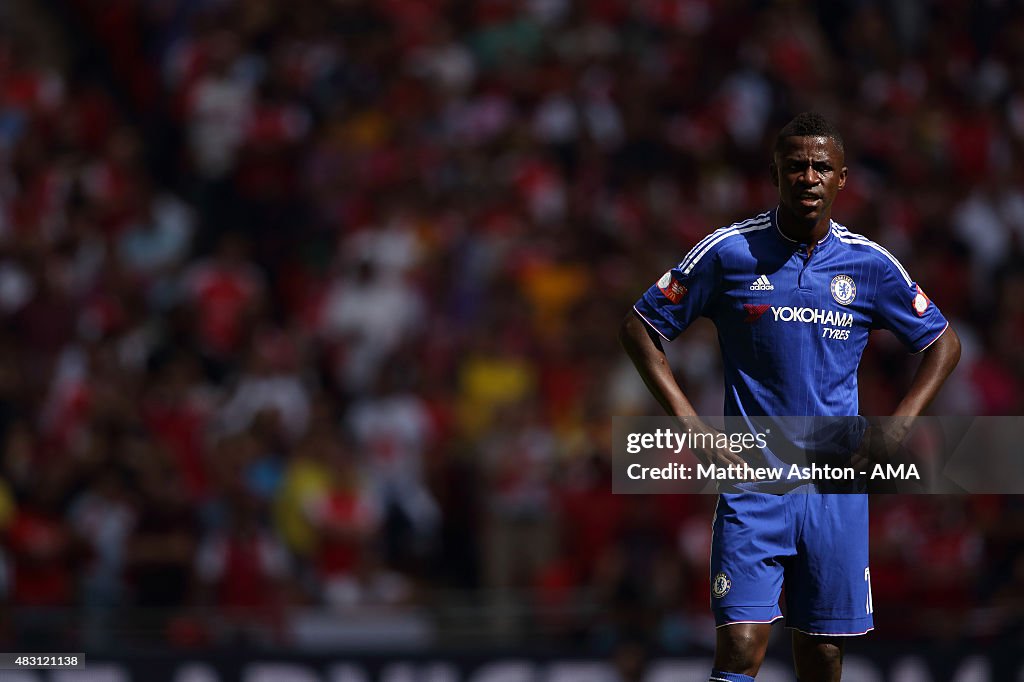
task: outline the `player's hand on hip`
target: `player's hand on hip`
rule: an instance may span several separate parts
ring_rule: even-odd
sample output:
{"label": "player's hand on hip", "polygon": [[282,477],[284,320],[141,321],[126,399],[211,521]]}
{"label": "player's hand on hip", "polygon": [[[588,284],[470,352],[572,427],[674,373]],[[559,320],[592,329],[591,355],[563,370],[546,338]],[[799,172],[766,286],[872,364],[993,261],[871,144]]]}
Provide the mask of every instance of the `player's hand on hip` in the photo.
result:
{"label": "player's hand on hip", "polygon": [[858,470],[869,470],[876,464],[886,464],[892,461],[893,457],[899,449],[902,441],[902,434],[896,429],[889,429],[884,426],[878,426],[870,424],[866,427],[859,447],[853,454],[851,458],[851,466]]}
{"label": "player's hand on hip", "polygon": [[[729,478],[733,481],[743,481],[747,480],[746,472],[749,466],[742,453],[737,453],[726,447],[713,447],[709,448],[697,448],[693,449],[694,454],[706,465],[712,464],[719,468],[738,467],[737,472]],[[721,434],[711,431],[717,435]]]}

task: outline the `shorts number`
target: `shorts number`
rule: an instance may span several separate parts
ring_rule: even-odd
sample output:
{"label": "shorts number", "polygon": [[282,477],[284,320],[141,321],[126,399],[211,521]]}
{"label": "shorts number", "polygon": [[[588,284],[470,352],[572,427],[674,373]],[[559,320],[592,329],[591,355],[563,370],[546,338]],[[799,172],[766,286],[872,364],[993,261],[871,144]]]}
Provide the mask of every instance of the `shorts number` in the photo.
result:
{"label": "shorts number", "polygon": [[864,574],[864,578],[867,585],[866,612],[868,614],[873,614],[873,606],[870,579],[870,571],[869,567],[865,567]]}

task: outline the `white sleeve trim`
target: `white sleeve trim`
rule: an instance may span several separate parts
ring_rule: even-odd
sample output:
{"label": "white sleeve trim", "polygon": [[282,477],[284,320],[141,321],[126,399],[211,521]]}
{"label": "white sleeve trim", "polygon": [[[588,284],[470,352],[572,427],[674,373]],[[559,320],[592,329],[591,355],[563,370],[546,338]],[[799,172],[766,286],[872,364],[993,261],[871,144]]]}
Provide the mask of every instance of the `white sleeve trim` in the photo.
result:
{"label": "white sleeve trim", "polygon": [[652,329],[667,342],[671,342],[671,340],[667,337],[642,314],[636,307],[634,304],[633,309],[635,313]]}
{"label": "white sleeve trim", "polygon": [[911,353],[916,355],[924,351],[936,342],[945,332],[949,327],[949,323],[947,319],[946,325],[943,328],[930,342],[920,349]]}

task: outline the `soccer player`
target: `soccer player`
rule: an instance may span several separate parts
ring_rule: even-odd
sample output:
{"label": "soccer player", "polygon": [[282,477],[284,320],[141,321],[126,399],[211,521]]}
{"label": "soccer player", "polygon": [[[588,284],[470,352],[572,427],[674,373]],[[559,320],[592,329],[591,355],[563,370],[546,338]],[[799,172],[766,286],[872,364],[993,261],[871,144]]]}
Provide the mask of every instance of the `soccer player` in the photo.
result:
{"label": "soccer player", "polygon": [[[830,219],[832,204],[847,180],[843,140],[833,125],[820,115],[807,112],[794,117],[777,135],[769,170],[780,199],[777,208],[710,233],[641,297],[620,327],[621,342],[657,401],[693,433],[710,433],[674,377],[660,343],[678,337],[699,315],[709,317],[717,327],[725,375],[725,416],[749,419],[764,416],[852,417],[858,414],[857,369],[871,329],[889,328],[911,352],[923,354],[920,365],[884,434],[891,441],[903,440],[911,421],[927,407],[960,358],[960,340],[938,309],[888,250]],[[767,494],[764,484],[740,482],[720,493],[713,526],[711,569],[712,608],[717,626],[712,682],[746,682],[754,678],[763,660],[772,623],[783,616],[778,601],[785,581],[787,627],[791,628],[794,662],[800,682],[836,682],[840,681],[844,638],[864,634],[873,628],[867,541],[867,497],[863,494]],[[696,452],[705,464],[741,464],[743,460],[725,449]]]}

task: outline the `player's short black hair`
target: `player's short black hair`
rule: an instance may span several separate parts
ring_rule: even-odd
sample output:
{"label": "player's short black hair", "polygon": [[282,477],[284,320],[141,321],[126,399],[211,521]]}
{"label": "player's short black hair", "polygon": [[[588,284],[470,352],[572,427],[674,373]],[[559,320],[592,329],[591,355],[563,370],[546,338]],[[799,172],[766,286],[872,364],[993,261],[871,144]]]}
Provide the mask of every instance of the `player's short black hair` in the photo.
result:
{"label": "player's short black hair", "polygon": [[781,129],[776,137],[774,147],[775,151],[779,150],[784,139],[791,137],[825,137],[833,139],[841,151],[845,151],[843,139],[837,128],[827,119],[816,112],[811,111],[798,114]]}

